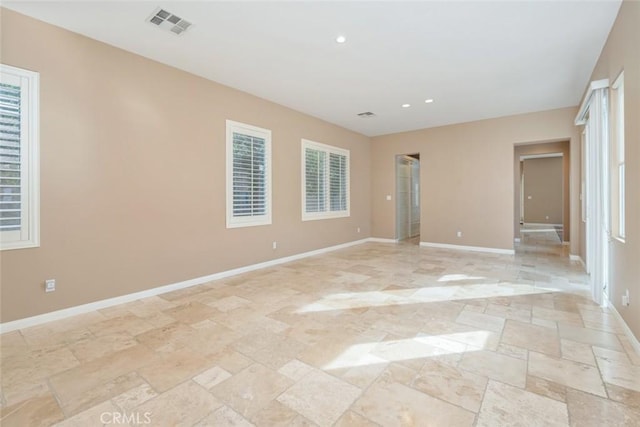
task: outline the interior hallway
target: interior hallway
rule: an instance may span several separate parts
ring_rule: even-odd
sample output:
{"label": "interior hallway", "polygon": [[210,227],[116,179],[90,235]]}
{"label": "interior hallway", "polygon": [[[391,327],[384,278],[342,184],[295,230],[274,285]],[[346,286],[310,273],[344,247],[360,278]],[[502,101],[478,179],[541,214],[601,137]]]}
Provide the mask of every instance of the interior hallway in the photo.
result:
{"label": "interior hallway", "polygon": [[563,244],[563,227],[557,225],[535,224],[520,224],[519,226],[520,236],[519,234],[520,241],[516,243],[515,248],[516,252],[520,254],[540,254],[553,255],[563,257],[569,257],[569,244]]}
{"label": "interior hallway", "polygon": [[640,362],[612,314],[590,302],[581,266],[556,253],[566,247],[542,245],[532,236],[523,240],[515,257],[424,248],[409,244],[370,243],[86,314],[80,316],[2,335],[2,426],[48,425],[83,426],[99,424],[104,413],[149,414],[153,425],[305,425],[309,426],[478,425],[631,425],[640,419]]}

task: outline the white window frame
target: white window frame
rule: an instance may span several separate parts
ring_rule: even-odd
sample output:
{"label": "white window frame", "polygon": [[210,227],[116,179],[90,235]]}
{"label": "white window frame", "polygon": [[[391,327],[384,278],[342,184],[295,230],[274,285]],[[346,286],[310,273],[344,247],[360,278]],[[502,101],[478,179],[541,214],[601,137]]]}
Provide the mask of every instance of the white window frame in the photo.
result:
{"label": "white window frame", "polygon": [[[227,210],[226,215],[226,228],[234,228],[267,225],[272,224],[272,189],[271,144],[271,130],[258,127],[230,120],[226,120],[226,206]],[[265,140],[265,187],[266,191],[265,200],[266,211],[264,215],[244,216],[234,216],[233,207],[233,133],[237,133],[263,139]]]}
{"label": "white window frame", "polygon": [[40,247],[40,215],[39,138],[39,73],[7,65],[0,64],[0,81],[7,84],[19,85],[21,89],[21,134],[20,138],[21,162],[21,230],[0,232],[0,250],[8,250]]}
{"label": "white window frame", "polygon": [[586,223],[587,219],[587,187],[587,161],[588,157],[587,152],[586,135],[587,131],[586,125],[581,134],[581,187],[580,191],[581,211],[581,218],[583,223]]}
{"label": "white window frame", "polygon": [[[301,139],[301,180],[302,184],[301,188],[302,198],[302,220],[304,221],[328,219],[350,217],[350,152],[349,150],[305,139]],[[326,210],[321,212],[307,212],[306,209],[307,202],[306,197],[306,148],[320,151],[326,153],[327,159],[325,163],[325,204]],[[331,210],[330,201],[331,196],[330,191],[330,162],[329,160],[330,154],[342,155],[346,157],[346,210],[334,211]]]}
{"label": "white window frame", "polygon": [[615,199],[612,204],[616,207],[616,212],[614,228],[614,237],[623,242],[625,238],[626,230],[625,205],[625,197],[626,192],[625,185],[625,125],[624,114],[625,110],[624,105],[624,72],[622,70],[611,87],[613,94],[615,110],[613,115],[615,122],[613,126],[614,131],[615,163],[616,182],[615,189]]}

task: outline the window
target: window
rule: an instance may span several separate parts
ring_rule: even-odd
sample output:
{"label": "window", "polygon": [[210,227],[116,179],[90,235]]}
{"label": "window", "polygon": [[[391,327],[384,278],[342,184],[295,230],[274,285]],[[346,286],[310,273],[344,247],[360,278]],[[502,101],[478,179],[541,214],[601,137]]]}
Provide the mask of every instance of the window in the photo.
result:
{"label": "window", "polygon": [[39,73],[0,64],[0,249],[19,249],[39,246],[39,158],[38,119]]}
{"label": "window", "polygon": [[302,220],[308,220],[345,217],[350,216],[349,183],[349,151],[347,150],[318,143],[302,139],[302,162],[303,166],[302,187]]}
{"label": "window", "polygon": [[227,134],[226,139],[227,161],[227,228],[232,228],[263,225],[271,224],[271,131],[269,130],[227,120],[226,124]]}
{"label": "window", "polygon": [[615,154],[613,157],[615,162],[614,169],[616,176],[612,181],[614,187],[612,193],[614,200],[612,204],[614,211],[613,219],[614,225],[614,232],[618,238],[625,239],[625,143],[624,139],[625,135],[624,118],[624,73],[622,71],[612,86],[613,96],[612,102],[614,143]]}

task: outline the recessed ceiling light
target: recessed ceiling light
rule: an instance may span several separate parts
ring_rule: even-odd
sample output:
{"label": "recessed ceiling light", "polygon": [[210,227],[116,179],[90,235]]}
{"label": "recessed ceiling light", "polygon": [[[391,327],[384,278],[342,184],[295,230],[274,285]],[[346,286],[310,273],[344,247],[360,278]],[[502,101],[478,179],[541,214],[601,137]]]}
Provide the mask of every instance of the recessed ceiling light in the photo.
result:
{"label": "recessed ceiling light", "polygon": [[346,37],[342,35],[341,35],[336,38],[336,42],[341,44],[346,42]]}
{"label": "recessed ceiling light", "polygon": [[408,108],[412,105],[408,104],[402,104],[402,107],[404,108]]}
{"label": "recessed ceiling light", "polygon": [[432,103],[435,101],[432,99],[427,99],[426,98],[425,103]]}

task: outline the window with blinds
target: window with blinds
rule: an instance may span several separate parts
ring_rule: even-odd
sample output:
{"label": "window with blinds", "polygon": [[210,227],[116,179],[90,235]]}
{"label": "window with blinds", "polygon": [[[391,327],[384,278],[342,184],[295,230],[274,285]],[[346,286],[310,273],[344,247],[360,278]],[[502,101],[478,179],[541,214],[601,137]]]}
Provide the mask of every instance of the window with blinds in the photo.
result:
{"label": "window with blinds", "polygon": [[324,219],[349,216],[349,151],[347,150],[302,139],[303,182],[302,201],[302,220]]}
{"label": "window with blinds", "polygon": [[227,228],[272,224],[271,223],[271,131],[257,127],[231,121],[227,121]]}
{"label": "window with blinds", "polygon": [[346,155],[330,153],[329,155],[330,185],[330,210],[333,212],[343,212],[347,210],[347,159]]}
{"label": "window with blinds", "polygon": [[15,249],[39,246],[38,177],[38,105],[38,73],[0,64],[0,249]]}
{"label": "window with blinds", "polygon": [[307,213],[326,212],[326,182],[325,178],[326,174],[326,152],[307,147],[305,150],[305,193],[306,197],[305,204],[305,209]]}
{"label": "window with blinds", "polygon": [[21,157],[20,153],[21,137],[20,127],[21,123],[21,104],[20,100],[21,92],[21,87],[0,82],[0,215],[0,230],[7,231],[17,231],[21,230],[22,214],[21,191]]}

